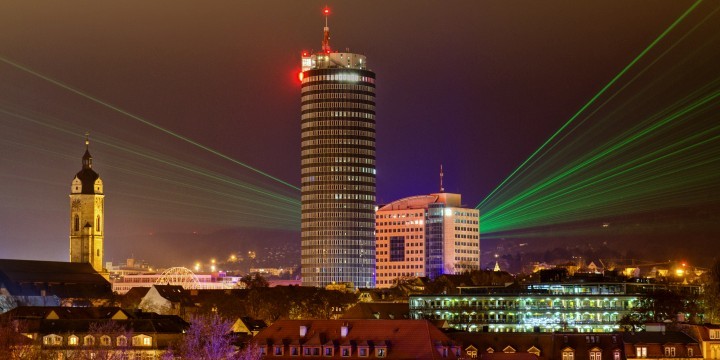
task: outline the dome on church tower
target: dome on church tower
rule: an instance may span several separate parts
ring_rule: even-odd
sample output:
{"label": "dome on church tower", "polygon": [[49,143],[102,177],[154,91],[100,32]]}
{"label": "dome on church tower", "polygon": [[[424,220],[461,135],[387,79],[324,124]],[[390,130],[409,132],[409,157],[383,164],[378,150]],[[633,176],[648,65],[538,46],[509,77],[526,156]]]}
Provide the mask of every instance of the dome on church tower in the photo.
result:
{"label": "dome on church tower", "polygon": [[92,169],[92,157],[89,151],[89,140],[86,139],[86,150],[82,159],[82,169],[76,174],[71,186],[71,193],[92,194],[102,194],[102,181],[100,178],[99,174]]}

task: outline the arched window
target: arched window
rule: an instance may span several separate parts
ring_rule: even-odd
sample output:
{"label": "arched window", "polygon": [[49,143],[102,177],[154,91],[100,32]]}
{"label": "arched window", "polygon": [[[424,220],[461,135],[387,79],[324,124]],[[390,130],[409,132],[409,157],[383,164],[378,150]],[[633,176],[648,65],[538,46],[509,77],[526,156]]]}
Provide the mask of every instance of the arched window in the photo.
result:
{"label": "arched window", "polygon": [[78,345],[78,341],[79,339],[77,336],[73,335],[72,335],[68,337],[68,345],[69,345],[73,346]]}
{"label": "arched window", "polygon": [[117,337],[117,346],[127,346],[127,338],[124,336],[122,335]]}
{"label": "arched window", "polygon": [[78,215],[75,215],[74,218],[74,231],[79,231],[80,225],[80,220]]}

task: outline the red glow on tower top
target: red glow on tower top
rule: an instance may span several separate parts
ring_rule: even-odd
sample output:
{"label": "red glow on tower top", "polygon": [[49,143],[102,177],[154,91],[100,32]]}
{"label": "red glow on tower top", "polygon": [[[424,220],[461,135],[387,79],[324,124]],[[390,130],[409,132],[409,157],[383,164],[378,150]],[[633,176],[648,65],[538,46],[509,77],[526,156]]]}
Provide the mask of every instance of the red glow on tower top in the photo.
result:
{"label": "red glow on tower top", "polygon": [[329,46],[330,33],[328,25],[328,16],[330,13],[330,11],[328,7],[323,8],[323,13],[325,17],[324,38],[323,36],[322,48],[323,52],[328,53],[330,53],[330,44]]}

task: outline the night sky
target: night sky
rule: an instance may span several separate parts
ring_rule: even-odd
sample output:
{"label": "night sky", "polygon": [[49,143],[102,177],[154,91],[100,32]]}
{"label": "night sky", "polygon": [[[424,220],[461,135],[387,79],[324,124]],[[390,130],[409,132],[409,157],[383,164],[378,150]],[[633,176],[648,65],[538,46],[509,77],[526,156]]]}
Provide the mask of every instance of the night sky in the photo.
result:
{"label": "night sky", "polygon": [[[379,203],[437,191],[439,166],[444,166],[446,191],[462,193],[464,203],[473,208],[649,44],[695,2],[682,0],[640,1],[345,1],[329,2],[332,47],[362,53],[377,76],[377,197]],[[135,1],[108,2],[88,1],[37,2],[6,1],[0,2],[0,56],[194,142],[299,187],[300,183],[300,52],[321,48],[324,1]],[[163,261],[147,252],[152,233],[210,233],[231,228],[254,227],[299,231],[299,205],[287,205],[288,210],[267,209],[251,201],[263,200],[227,184],[231,178],[298,201],[300,192],[228,160],[2,61],[0,72],[0,257],[67,261],[70,181],[81,167],[84,133],[89,130],[94,167],[104,180],[106,200],[106,260],[120,261],[131,255]],[[707,18],[677,49],[682,55],[698,48],[704,59],[720,59],[720,14]],[[717,1],[705,1],[657,47],[664,49],[720,6]],[[672,70],[691,78],[720,77],[718,64],[700,63]],[[690,85],[676,77],[662,101],[683,96]],[[680,61],[669,55],[642,81],[649,82]],[[623,102],[623,112],[654,108],[653,101]],[[706,194],[708,202],[718,204],[717,191]],[[706,171],[720,170],[716,162],[707,166]],[[178,261],[192,261],[193,253]],[[282,220],[271,219],[274,210]]]}

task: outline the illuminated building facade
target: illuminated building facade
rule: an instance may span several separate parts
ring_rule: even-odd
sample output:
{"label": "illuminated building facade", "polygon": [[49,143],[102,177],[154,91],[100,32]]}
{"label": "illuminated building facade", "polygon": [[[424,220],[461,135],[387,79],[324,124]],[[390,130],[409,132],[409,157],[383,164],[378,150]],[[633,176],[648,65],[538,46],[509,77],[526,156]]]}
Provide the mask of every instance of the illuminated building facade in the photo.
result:
{"label": "illuminated building facade", "polygon": [[92,168],[92,157],[89,151],[89,139],[85,140],[86,150],[82,159],[82,168],[75,176],[71,184],[70,203],[70,262],[83,263],[90,263],[97,272],[103,273],[104,239],[104,204],[103,183],[99,175]]}
{"label": "illuminated building facade", "polygon": [[302,219],[301,223],[302,285],[323,287],[333,283],[352,283],[358,287],[375,287],[374,211],[376,190],[375,178],[375,74],[367,68],[366,56],[354,53],[331,51],[329,44],[329,29],[326,24],[322,51],[315,54],[303,53],[301,78],[302,100],[301,123],[302,135],[301,142],[301,187]]}
{"label": "illuminated building facade", "polygon": [[[518,291],[511,292],[504,288],[494,287],[463,288],[460,295],[431,295],[411,296],[409,300],[410,318],[417,319],[446,320],[451,327],[468,331],[495,332],[543,332],[564,331],[587,332],[606,332],[619,330],[618,321],[625,315],[632,313],[640,298],[645,294],[660,289],[671,289],[667,286],[654,284],[618,283],[538,283],[525,285]],[[701,287],[692,285],[683,285],[671,290],[698,294]]]}
{"label": "illuminated building facade", "polygon": [[405,198],[386,205],[376,211],[376,244],[377,286],[381,288],[391,287],[398,278],[421,277],[427,276],[433,278],[445,274],[455,274],[480,269],[480,252],[479,211],[475,209],[463,208],[461,204],[461,195],[442,192],[433,194]]}

